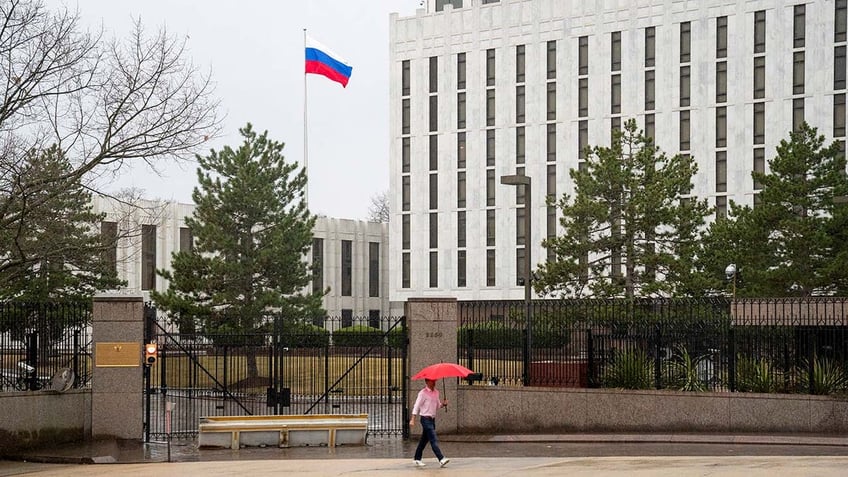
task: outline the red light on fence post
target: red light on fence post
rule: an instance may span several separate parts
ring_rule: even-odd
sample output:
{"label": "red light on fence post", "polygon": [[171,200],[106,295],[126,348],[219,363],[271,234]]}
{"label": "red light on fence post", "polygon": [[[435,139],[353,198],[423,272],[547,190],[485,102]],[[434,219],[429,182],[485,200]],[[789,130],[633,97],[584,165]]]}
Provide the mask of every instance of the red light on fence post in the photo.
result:
{"label": "red light on fence post", "polygon": [[158,354],[158,345],[152,342],[145,345],[145,365],[152,366],[155,362],[157,358]]}

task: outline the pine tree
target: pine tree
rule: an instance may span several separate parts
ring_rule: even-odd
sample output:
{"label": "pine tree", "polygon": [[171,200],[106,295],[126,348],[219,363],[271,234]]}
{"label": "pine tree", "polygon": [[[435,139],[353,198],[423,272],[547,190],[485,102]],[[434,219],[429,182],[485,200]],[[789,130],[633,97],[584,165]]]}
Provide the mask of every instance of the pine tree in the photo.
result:
{"label": "pine tree", "polygon": [[710,229],[710,238],[705,241],[703,267],[716,278],[728,263],[735,263],[743,273],[744,287],[738,288],[741,296],[809,296],[815,294],[843,293],[848,290],[848,233],[848,206],[833,199],[848,195],[848,179],[846,175],[846,160],[837,143],[824,147],[824,136],[818,134],[816,129],[804,124],[798,130],[790,133],[789,140],[782,140],[776,150],[776,155],[769,163],[768,173],[752,173],[753,180],[762,186],[754,207],[733,205],[727,221],[717,221]]}
{"label": "pine tree", "polygon": [[[267,132],[257,135],[249,124],[239,131],[245,140],[236,151],[228,146],[199,158],[198,186],[193,193],[195,212],[185,220],[195,240],[192,250],[176,252],[172,258],[172,271],[157,271],[171,283],[167,292],[151,294],[157,306],[180,318],[184,327],[190,322],[218,343],[236,344],[227,341],[241,334],[242,343],[247,344],[244,334],[257,331],[269,326],[268,317],[275,312],[290,316],[310,316],[320,311],[321,298],[319,294],[305,295],[298,293],[310,283],[311,273],[305,258],[311,244],[315,216],[309,213],[304,198],[307,179],[304,171],[297,172],[298,163],[287,163],[282,154],[284,144],[268,139]],[[255,356],[248,356],[248,373],[251,378],[257,375]]]}
{"label": "pine tree", "polygon": [[690,192],[692,178],[696,172],[696,165],[691,157],[680,155],[668,157],[638,130],[634,120],[630,120],[614,137],[611,147],[596,147],[588,149],[583,167],[569,171],[576,188],[574,196],[566,194],[555,204],[561,211],[562,234],[544,241],[543,245],[555,253],[556,259],[540,265],[536,290],[546,293],[568,296],[638,297],[698,289],[696,277],[692,272],[698,232],[708,212],[706,202],[683,197]]}

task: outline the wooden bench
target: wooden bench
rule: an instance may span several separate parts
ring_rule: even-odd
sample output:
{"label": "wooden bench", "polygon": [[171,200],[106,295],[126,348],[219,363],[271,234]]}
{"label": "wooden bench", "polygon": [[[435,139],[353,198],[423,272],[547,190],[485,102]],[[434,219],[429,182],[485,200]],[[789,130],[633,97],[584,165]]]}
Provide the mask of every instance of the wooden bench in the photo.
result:
{"label": "wooden bench", "polygon": [[339,445],[364,445],[366,441],[368,414],[319,414],[315,415],[226,416],[213,416],[200,418],[198,443],[200,447],[229,447],[234,450],[246,446],[276,446],[280,447],[325,445],[331,447]]}

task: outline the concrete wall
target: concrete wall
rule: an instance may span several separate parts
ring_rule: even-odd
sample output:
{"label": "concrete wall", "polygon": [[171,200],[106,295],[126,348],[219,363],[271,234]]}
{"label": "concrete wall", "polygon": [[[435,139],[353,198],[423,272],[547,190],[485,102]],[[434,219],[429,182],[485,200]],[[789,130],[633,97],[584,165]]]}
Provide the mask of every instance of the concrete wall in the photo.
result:
{"label": "concrete wall", "polygon": [[848,432],[848,400],[822,396],[794,394],[720,393],[696,393],[665,391],[645,391],[606,389],[511,388],[491,386],[462,386],[457,391],[457,433],[474,433],[615,432],[702,432],[725,433],[803,433],[844,434]]}
{"label": "concrete wall", "polygon": [[0,456],[16,449],[71,442],[80,442],[90,437],[91,407],[91,392],[87,390],[71,390],[64,393],[46,392],[12,392],[0,393]]}

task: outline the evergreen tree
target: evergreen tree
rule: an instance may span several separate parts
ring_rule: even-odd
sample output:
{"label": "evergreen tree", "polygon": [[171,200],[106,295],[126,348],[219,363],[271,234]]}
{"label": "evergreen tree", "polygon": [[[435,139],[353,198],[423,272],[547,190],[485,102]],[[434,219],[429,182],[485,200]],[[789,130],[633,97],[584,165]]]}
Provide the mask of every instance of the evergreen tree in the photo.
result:
{"label": "evergreen tree", "polygon": [[616,132],[611,147],[588,148],[584,165],[569,172],[575,186],[575,196],[565,195],[555,204],[561,211],[562,235],[545,240],[542,244],[555,253],[556,259],[540,265],[536,291],[567,296],[638,297],[678,292],[687,294],[699,288],[698,276],[692,273],[698,233],[708,212],[706,202],[682,197],[690,192],[692,178],[696,172],[696,165],[690,157],[681,155],[668,157],[638,130],[634,120],[628,120],[622,131]]}
{"label": "evergreen tree", "polygon": [[824,137],[815,129],[804,123],[797,131],[791,132],[788,140],[782,140],[776,150],[776,155],[769,163],[769,173],[752,173],[753,180],[762,186],[754,207],[733,204],[728,219],[716,221],[710,228],[710,237],[705,241],[701,267],[717,280],[728,263],[735,263],[742,272],[745,287],[737,287],[741,296],[809,296],[815,294],[843,293],[848,291],[848,206],[833,198],[848,196],[848,179],[846,175],[846,160],[837,143],[824,147]]}
{"label": "evergreen tree", "polygon": [[[239,131],[245,140],[236,151],[228,146],[199,158],[198,186],[193,193],[196,210],[186,221],[196,242],[191,250],[176,252],[172,258],[172,271],[157,271],[171,283],[167,292],[150,294],[158,306],[181,318],[183,327],[194,325],[218,343],[269,326],[268,317],[272,312],[288,316],[310,316],[320,311],[321,294],[301,295],[300,291],[310,283],[311,273],[305,258],[311,244],[315,217],[309,213],[304,198],[307,179],[304,171],[296,172],[298,163],[287,163],[282,154],[284,144],[268,139],[267,132],[257,135],[249,124]],[[255,356],[248,356],[248,372],[251,377],[257,376]]]}

